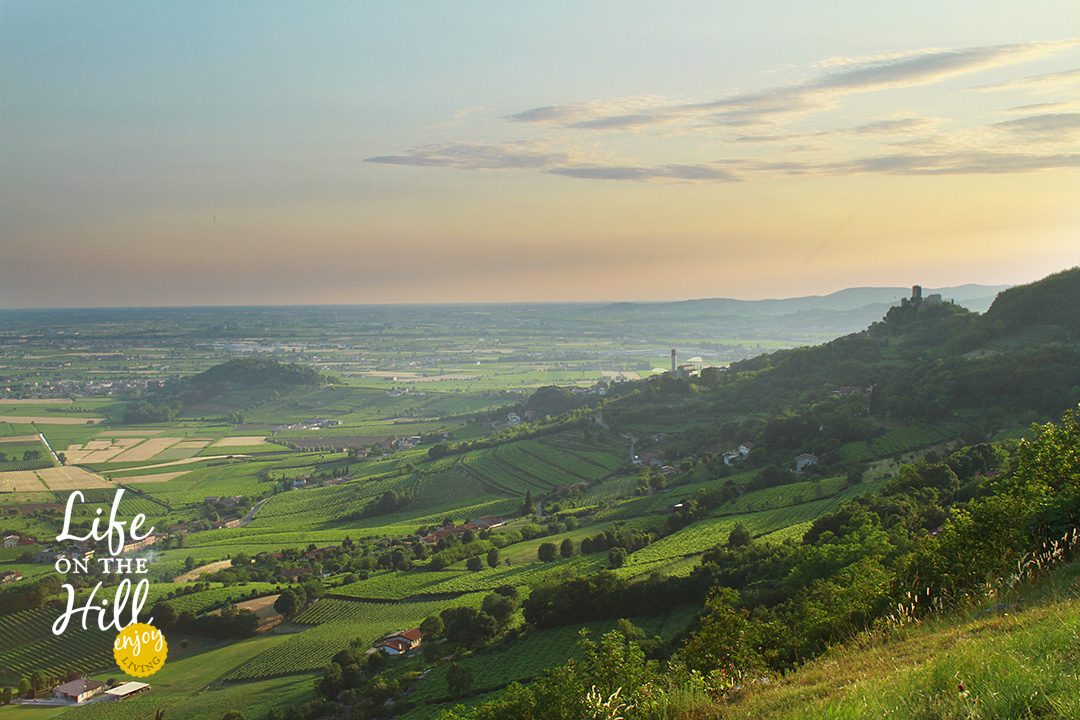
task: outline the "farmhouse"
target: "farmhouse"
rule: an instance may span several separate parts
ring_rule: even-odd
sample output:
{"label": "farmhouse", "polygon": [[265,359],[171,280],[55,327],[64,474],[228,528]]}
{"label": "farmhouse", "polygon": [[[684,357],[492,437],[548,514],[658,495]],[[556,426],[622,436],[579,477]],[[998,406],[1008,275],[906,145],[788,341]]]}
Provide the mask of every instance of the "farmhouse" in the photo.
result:
{"label": "farmhouse", "polygon": [[132,681],[117,686],[105,691],[106,699],[119,701],[151,689],[151,686],[145,683]]}
{"label": "farmhouse", "polygon": [[22,574],[16,571],[4,571],[0,573],[0,585],[4,584],[8,584],[19,581],[23,578]]}
{"label": "farmhouse", "polygon": [[17,546],[19,543],[20,537],[17,535],[9,535],[4,537],[4,542],[3,547],[7,548]]}
{"label": "farmhouse", "polygon": [[658,467],[662,467],[662,459],[657,454],[648,454],[634,461],[635,465]]}
{"label": "farmhouse", "polygon": [[33,554],[33,562],[37,564],[52,564],[60,555],[60,553],[50,550],[39,550]]}
{"label": "farmhouse", "polygon": [[85,543],[79,542],[74,546],[67,549],[66,553],[69,558],[81,560],[90,560],[94,558],[95,552],[90,546]]}
{"label": "farmhouse", "polygon": [[157,533],[153,533],[148,536],[140,540],[133,540],[125,544],[122,550],[122,554],[126,554],[140,550],[149,547],[165,536]]}
{"label": "farmhouse", "polygon": [[467,530],[471,529],[477,531],[486,530],[502,526],[504,522],[493,516],[485,516],[480,518],[466,523],[462,525],[447,525],[431,532],[427,535],[420,539],[422,543],[429,544],[434,544],[443,539],[451,535],[459,536]]}
{"label": "farmhouse", "polygon": [[805,453],[795,457],[795,470],[796,474],[801,474],[806,467],[810,465],[814,465],[818,463],[819,459],[816,455]]}
{"label": "farmhouse", "polygon": [[86,678],[79,678],[53,688],[54,696],[58,699],[76,703],[81,703],[101,692],[105,689],[106,684],[99,681],[90,680]]}
{"label": "farmhouse", "polygon": [[725,465],[730,465],[734,462],[746,459],[754,446],[754,443],[750,442],[740,443],[737,449],[724,453],[724,457],[723,457]]}
{"label": "farmhouse", "polygon": [[400,631],[384,637],[381,641],[374,646],[369,652],[375,652],[380,650],[390,655],[395,655],[403,653],[415,648],[420,644],[422,638],[422,634],[418,629],[414,628],[409,630]]}

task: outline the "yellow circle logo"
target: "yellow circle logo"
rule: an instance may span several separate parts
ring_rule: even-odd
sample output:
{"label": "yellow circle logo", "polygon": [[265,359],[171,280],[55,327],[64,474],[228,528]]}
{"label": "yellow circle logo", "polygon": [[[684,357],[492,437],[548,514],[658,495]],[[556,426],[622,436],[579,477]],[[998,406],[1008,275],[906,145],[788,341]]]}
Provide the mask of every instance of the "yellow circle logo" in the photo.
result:
{"label": "yellow circle logo", "polygon": [[120,669],[131,676],[144,677],[153,674],[163,666],[167,656],[167,645],[162,633],[152,625],[141,623],[127,625],[117,636],[114,642],[114,656]]}

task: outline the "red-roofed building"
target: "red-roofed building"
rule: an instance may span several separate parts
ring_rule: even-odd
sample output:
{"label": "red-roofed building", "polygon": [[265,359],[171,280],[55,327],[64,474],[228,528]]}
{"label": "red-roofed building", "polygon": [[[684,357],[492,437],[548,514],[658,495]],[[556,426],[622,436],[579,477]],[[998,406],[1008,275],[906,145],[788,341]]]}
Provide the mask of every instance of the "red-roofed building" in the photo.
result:
{"label": "red-roofed building", "polygon": [[373,650],[377,651],[382,650],[388,654],[393,655],[404,653],[419,646],[422,638],[422,634],[418,629],[414,628],[394,633],[387,636],[374,646]]}

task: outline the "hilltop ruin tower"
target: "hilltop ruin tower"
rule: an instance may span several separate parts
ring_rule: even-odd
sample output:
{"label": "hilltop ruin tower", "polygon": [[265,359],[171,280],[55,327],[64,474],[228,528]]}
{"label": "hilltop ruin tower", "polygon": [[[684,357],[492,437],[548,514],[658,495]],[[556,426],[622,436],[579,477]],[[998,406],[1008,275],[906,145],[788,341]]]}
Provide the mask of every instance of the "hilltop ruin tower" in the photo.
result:
{"label": "hilltop ruin tower", "polygon": [[671,351],[671,367],[670,371],[673,377],[676,373],[677,369],[677,350],[673,348]]}

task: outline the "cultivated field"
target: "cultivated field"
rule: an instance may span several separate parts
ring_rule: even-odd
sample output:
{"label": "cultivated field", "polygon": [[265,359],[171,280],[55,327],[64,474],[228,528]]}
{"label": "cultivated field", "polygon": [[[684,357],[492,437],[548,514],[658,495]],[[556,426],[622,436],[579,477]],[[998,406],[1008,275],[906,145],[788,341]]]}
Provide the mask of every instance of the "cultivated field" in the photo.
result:
{"label": "cultivated field", "polygon": [[177,576],[172,582],[176,583],[196,582],[203,573],[215,573],[230,567],[233,562],[228,559],[207,564]]}
{"label": "cultivated field", "polygon": [[0,400],[0,404],[9,405],[52,405],[71,404],[74,402],[69,398],[44,398],[42,399],[6,399]]}
{"label": "cultivated field", "polygon": [[213,443],[211,447],[249,446],[268,444],[264,436],[236,436],[234,437],[225,437]]}
{"label": "cultivated field", "polygon": [[[254,612],[259,619],[259,627],[260,631],[265,631],[278,622],[282,616],[274,608],[274,604],[280,595],[276,594],[251,600],[236,603],[237,610],[246,609]],[[221,610],[216,610],[210,614],[220,614]]]}
{"label": "cultivated field", "polygon": [[42,483],[34,471],[12,471],[8,472],[0,472],[0,492],[25,492],[46,491],[47,489]]}
{"label": "cultivated field", "polygon": [[97,488],[115,488],[114,484],[97,475],[78,467],[55,467],[34,471],[47,486],[49,490],[58,491]]}
{"label": "cultivated field", "polygon": [[30,423],[60,425],[77,425],[94,424],[103,422],[104,418],[97,417],[93,418],[64,416],[6,416],[0,416],[0,422],[19,423]]}
{"label": "cultivated field", "polygon": [[99,439],[91,440],[82,445],[70,446],[64,451],[68,462],[74,464],[108,462],[118,455],[142,442],[142,438],[136,437],[125,437],[114,439]]}
{"label": "cultivated field", "polygon": [[174,472],[143,475],[122,478],[123,482],[127,484],[148,483],[162,483],[167,482],[180,476],[186,474],[186,471]]}
{"label": "cultivated field", "polygon": [[205,447],[209,444],[210,440],[184,440],[175,444],[171,449],[201,449]]}
{"label": "cultivated field", "polygon": [[39,441],[39,436],[30,434],[32,435],[6,436],[0,438],[0,443],[32,442]]}
{"label": "cultivated field", "polygon": [[151,459],[161,452],[167,449],[177,443],[178,439],[173,437],[166,437],[162,438],[152,438],[147,440],[119,455],[114,458],[112,462],[121,462],[146,461]]}

